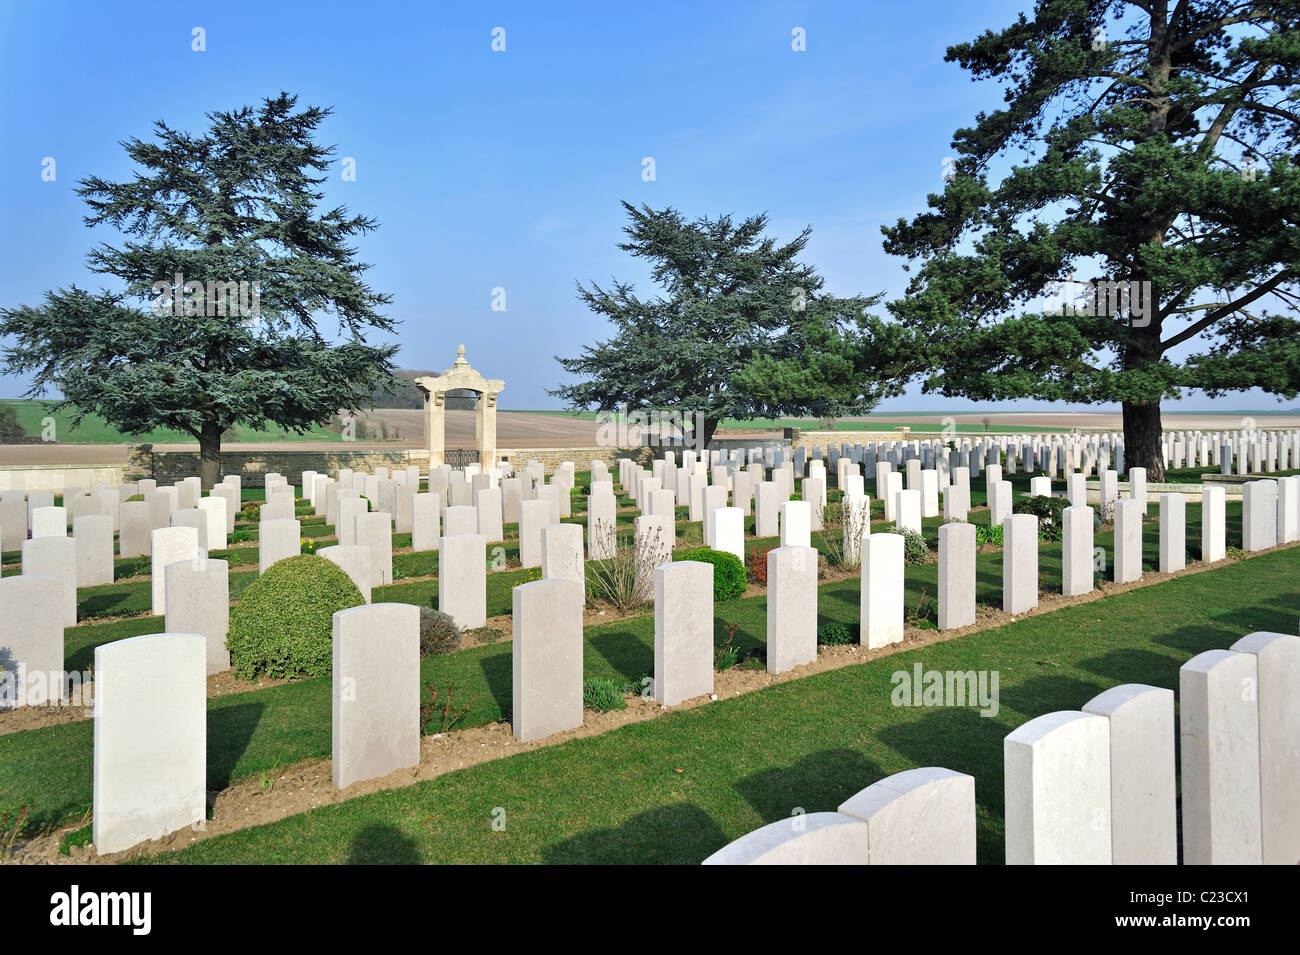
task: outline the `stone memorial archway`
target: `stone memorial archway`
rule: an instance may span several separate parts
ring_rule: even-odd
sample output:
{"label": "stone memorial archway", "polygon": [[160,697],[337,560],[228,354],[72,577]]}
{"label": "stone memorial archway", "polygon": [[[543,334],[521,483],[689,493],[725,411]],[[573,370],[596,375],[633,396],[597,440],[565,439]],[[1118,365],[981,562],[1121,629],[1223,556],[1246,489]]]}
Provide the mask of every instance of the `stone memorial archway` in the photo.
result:
{"label": "stone memorial archway", "polygon": [[494,466],[497,449],[496,406],[497,396],[505,387],[505,381],[498,379],[485,379],[468,364],[465,355],[465,348],[463,344],[458,347],[458,356],[453,365],[439,376],[417,378],[414,383],[424,393],[426,438],[430,453],[430,466],[436,466],[445,463],[445,402],[449,391],[466,390],[474,392],[477,397],[476,424],[476,443],[480,461],[485,469]]}

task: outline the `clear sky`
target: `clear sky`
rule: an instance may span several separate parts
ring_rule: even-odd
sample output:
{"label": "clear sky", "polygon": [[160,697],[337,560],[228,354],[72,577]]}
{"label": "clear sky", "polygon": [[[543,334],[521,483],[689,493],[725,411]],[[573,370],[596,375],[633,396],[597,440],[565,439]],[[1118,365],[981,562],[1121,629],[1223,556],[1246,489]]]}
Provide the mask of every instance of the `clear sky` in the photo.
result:
{"label": "clear sky", "polygon": [[[610,326],[577,303],[574,282],[629,280],[648,293],[644,268],[616,248],[625,219],[619,200],[675,207],[687,216],[768,212],[772,234],[784,239],[812,226],[807,254],[834,294],[902,293],[902,262],[882,253],[880,226],[923,210],[927,193],[939,190],[952,133],[1000,103],[1000,91],[943,62],[945,47],[1009,23],[1030,0],[800,3],[723,2],[451,4],[416,2],[27,3],[5,0],[0,5],[0,137],[0,305],[36,304],[46,289],[77,283],[93,289],[107,281],[85,270],[85,252],[115,233],[83,226],[84,204],[72,191],[83,176],[125,179],[132,170],[118,141],[149,137],[154,120],[202,132],[207,111],[252,104],[286,89],[306,104],[333,107],[319,138],[355,161],[356,181],[344,181],[340,164],[325,188],[327,202],[378,218],[381,228],[358,242],[373,287],[393,294],[402,367],[446,369],[462,342],[478,371],[507,381],[502,408],[560,407],[544,390],[564,380],[554,355],[576,355],[583,344],[607,336]],[[1193,395],[1179,410],[1281,408],[1273,397],[1245,392],[1215,401]],[[879,410],[965,410],[971,402],[922,394],[918,386]],[[0,378],[0,396],[18,396],[27,386],[19,378]],[[56,179],[42,181],[44,158],[55,159]],[[504,28],[505,52],[491,49],[496,27]],[[1047,410],[1053,405],[1023,401],[1000,406]],[[641,176],[646,156],[655,160],[654,182]],[[805,51],[791,49],[795,28],[804,30]],[[505,312],[491,309],[497,288],[505,290]],[[195,27],[203,30],[206,50],[193,51]]]}

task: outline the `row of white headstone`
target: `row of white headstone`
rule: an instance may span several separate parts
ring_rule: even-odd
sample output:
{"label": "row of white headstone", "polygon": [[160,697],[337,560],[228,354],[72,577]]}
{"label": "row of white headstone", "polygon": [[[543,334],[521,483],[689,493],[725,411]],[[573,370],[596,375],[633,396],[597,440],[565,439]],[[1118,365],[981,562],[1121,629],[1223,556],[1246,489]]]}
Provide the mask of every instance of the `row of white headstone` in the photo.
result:
{"label": "row of white headstone", "polygon": [[[1183,864],[1300,864],[1300,637],[1259,631],[1242,638],[1231,649],[1203,651],[1180,668],[1178,722],[1182,773],[1175,768],[1175,698],[1172,690],[1138,684],[1117,685],[1088,701],[1080,710],[1048,713],[1023,724],[1004,738],[1005,859],[1008,864],[1177,864],[1180,814]],[[704,864],[974,864],[976,860],[975,779],[937,766],[901,772],[872,784],[830,812],[799,813],[746,834],[707,858]]]}
{"label": "row of white headstone", "polygon": [[[514,589],[516,735],[522,740],[535,739],[581,726],[582,618],[584,591],[576,573],[553,577]],[[712,690],[712,613],[704,626],[697,609],[706,598],[711,608],[712,566],[683,562],[661,566],[656,571],[656,697],[673,703]],[[775,673],[810,661],[816,657],[816,554],[810,546],[783,542],[783,547],[769,555],[768,665]],[[871,534],[864,540],[862,642],[875,646],[901,640],[902,568],[901,537]],[[485,543],[480,535],[443,536],[441,565],[483,580]],[[444,607],[470,592],[485,596],[485,588],[449,578],[440,579],[440,600]],[[415,632],[413,666],[396,668],[418,672],[418,608],[401,605],[371,605],[375,607],[406,607],[381,613],[404,614],[402,629]],[[219,576],[226,569],[223,562],[191,560],[169,562],[167,577],[187,569]],[[336,668],[336,744],[339,724],[338,706],[352,701],[339,696],[356,690]],[[581,527],[557,524],[542,528],[548,538],[577,530],[578,558],[581,554]],[[358,635],[377,632],[377,618],[358,618]],[[211,665],[211,641],[197,633],[202,642],[205,672]],[[349,780],[346,758],[336,765],[336,779]],[[573,569],[572,547],[568,559],[555,565]],[[336,656],[343,645],[338,640],[340,624],[336,618]],[[368,718],[358,725],[373,728],[374,721]],[[708,672],[707,689],[699,675]],[[363,746],[358,752],[369,753],[373,747]]]}
{"label": "row of white headstone", "polygon": [[[200,634],[172,630],[168,632],[100,645],[95,652],[94,842],[99,853],[115,852],[206,819],[206,684],[208,641]],[[415,605],[382,603],[339,611],[333,617],[333,781],[339,788],[419,764],[419,609]],[[582,726],[583,606],[586,592],[580,580],[561,577],[517,586],[513,593],[513,733],[520,741],[531,741]],[[659,567],[656,573],[655,699],[668,706],[713,691],[712,564],[682,562]]]}
{"label": "row of white headstone", "polygon": [[[1041,470],[1052,477],[1076,471],[1099,476],[1108,467],[1125,474],[1123,436],[1117,432],[1085,435],[1053,434],[990,435],[978,438],[951,435],[850,445],[833,445],[795,448],[790,457],[801,473],[805,462],[813,458],[825,458],[834,471],[837,460],[846,458],[862,465],[869,474],[877,461],[890,460],[897,469],[908,459],[919,458],[929,467],[966,465],[976,477],[985,465],[1006,460],[1007,474],[1022,470]],[[1300,468],[1300,429],[1266,429],[1250,428],[1216,431],[1167,431],[1161,435],[1161,454],[1167,468],[1219,468],[1222,474],[1268,473]],[[782,453],[774,449],[765,462],[770,468]]]}

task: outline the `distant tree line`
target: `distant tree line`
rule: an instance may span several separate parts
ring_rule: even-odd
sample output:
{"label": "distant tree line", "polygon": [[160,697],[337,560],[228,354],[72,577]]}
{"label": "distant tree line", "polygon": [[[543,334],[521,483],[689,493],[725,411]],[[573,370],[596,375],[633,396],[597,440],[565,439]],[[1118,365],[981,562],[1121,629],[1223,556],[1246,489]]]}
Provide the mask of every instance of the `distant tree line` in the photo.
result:
{"label": "distant tree line", "polygon": [[[371,397],[374,408],[393,408],[422,409],[424,405],[424,395],[414,383],[416,378],[425,377],[438,377],[438,372],[422,370],[394,369],[393,380],[390,386],[379,385],[374,390]],[[446,407],[451,410],[472,410],[476,407],[474,393],[466,390],[454,390],[447,395]]]}

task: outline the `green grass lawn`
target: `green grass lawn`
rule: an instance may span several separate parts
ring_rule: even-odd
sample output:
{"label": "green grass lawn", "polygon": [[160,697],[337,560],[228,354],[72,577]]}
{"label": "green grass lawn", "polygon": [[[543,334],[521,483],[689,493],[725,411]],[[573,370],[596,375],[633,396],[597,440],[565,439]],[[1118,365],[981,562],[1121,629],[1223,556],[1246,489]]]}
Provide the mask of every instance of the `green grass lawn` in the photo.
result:
{"label": "green grass lawn", "polygon": [[[55,443],[66,444],[174,443],[187,444],[196,443],[196,439],[188,433],[171,429],[157,429],[133,436],[122,432],[97,415],[86,415],[77,427],[73,428],[74,411],[70,409],[55,411],[50,410],[56,402],[19,399],[0,400],[0,405],[13,407],[18,423],[29,437],[41,437],[45,429],[44,418],[53,418]],[[235,426],[222,437],[224,442],[342,441],[342,435],[317,426],[303,434],[272,426],[263,432],[243,426]]]}
{"label": "green grass lawn", "polygon": [[[1202,650],[1225,647],[1252,630],[1292,631],[1300,603],[1296,582],[1300,551],[1292,549],[1020,621],[1000,628],[809,677],[593,737],[540,749],[204,841],[157,861],[189,863],[694,863],[755,828],[803,812],[827,811],[879,778],[910,768],[938,765],[973,775],[976,781],[978,857],[983,864],[1003,862],[1002,738],[1019,724],[1052,710],[1077,709],[1095,694],[1120,683],[1135,682],[1176,689],[1179,666]],[[997,670],[1001,708],[995,717],[983,718],[972,708],[904,708],[891,705],[891,674],[919,663],[929,670]],[[254,747],[266,700],[247,695],[223,704],[245,712],[225,714],[220,738],[210,720],[210,738],[219,749],[210,759],[210,787],[220,784],[238,746]],[[296,724],[279,731],[281,743],[313,728]],[[71,763],[76,755],[65,738],[62,754]]]}

